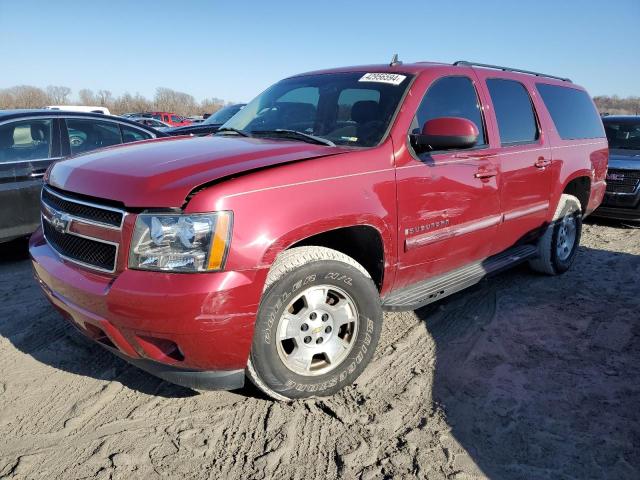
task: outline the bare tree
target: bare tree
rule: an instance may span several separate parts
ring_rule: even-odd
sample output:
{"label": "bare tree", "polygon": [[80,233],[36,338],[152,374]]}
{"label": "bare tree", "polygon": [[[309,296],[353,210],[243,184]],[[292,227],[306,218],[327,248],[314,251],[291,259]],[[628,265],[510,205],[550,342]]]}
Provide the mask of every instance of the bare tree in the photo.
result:
{"label": "bare tree", "polygon": [[49,100],[49,104],[62,105],[67,104],[67,99],[71,93],[71,89],[67,87],[63,86],[57,86],[49,85],[46,90]]}
{"label": "bare tree", "polygon": [[223,100],[215,97],[206,98],[199,103],[192,95],[164,87],[157,88],[154,98],[150,100],[139,93],[132,95],[129,91],[114,97],[110,90],[100,90],[95,93],[89,89],[80,89],[76,99],[71,98],[72,91],[67,87],[50,85],[44,90],[37,87],[26,85],[20,85],[0,90],[0,109],[25,108],[40,108],[47,105],[77,103],[81,105],[99,106],[106,106],[113,114],[120,114],[130,112],[142,112],[154,110],[173,112],[185,116],[194,114],[213,113],[228,104]]}
{"label": "bare tree", "polygon": [[2,106],[2,108],[41,108],[47,105],[48,97],[44,90],[37,87],[26,85],[19,85],[4,90],[3,93],[1,102],[7,104]]}
{"label": "bare tree", "polygon": [[78,92],[80,104],[85,105],[95,105],[97,102],[96,98],[92,90],[88,89],[82,89]]}
{"label": "bare tree", "polygon": [[210,98],[206,98],[200,102],[201,113],[207,113],[212,114],[216,112],[225,106],[225,101],[215,97]]}
{"label": "bare tree", "polygon": [[640,115],[640,97],[631,97],[621,98],[616,95],[611,96],[600,96],[594,97],[594,101],[601,114],[617,114]]}
{"label": "bare tree", "polygon": [[197,110],[197,104],[194,97],[191,95],[164,87],[157,87],[154,99],[154,105],[157,110],[173,112],[183,115],[188,115]]}
{"label": "bare tree", "polygon": [[97,95],[97,97],[100,103],[100,106],[103,106],[108,107],[108,104],[111,103],[112,99],[112,95],[111,91],[107,90],[98,90]]}

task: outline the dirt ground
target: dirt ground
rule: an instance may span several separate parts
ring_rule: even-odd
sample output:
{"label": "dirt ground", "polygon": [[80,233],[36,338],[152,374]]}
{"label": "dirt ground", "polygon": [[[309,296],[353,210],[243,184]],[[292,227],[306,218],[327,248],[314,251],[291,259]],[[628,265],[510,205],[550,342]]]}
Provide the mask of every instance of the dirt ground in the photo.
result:
{"label": "dirt ground", "polygon": [[530,273],[525,266],[493,278],[472,289],[417,312],[385,315],[383,336],[374,360],[356,384],[332,398],[286,404],[269,401],[249,386],[242,391],[199,394],[155,379],[82,339],[47,303],[34,283],[23,242],[1,247],[0,257],[0,478],[94,479],[169,478],[319,478],[540,479],[640,479],[640,231],[617,224],[586,224],[581,249],[571,272],[553,279]]}

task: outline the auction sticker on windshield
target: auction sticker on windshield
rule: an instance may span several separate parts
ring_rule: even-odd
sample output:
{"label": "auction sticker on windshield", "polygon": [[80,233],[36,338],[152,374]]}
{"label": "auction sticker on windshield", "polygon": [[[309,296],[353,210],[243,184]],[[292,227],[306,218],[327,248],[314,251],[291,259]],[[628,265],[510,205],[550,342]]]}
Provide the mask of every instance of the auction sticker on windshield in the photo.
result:
{"label": "auction sticker on windshield", "polygon": [[391,84],[396,86],[401,84],[406,77],[405,75],[396,74],[390,73],[367,73],[359,79],[359,82],[374,82]]}

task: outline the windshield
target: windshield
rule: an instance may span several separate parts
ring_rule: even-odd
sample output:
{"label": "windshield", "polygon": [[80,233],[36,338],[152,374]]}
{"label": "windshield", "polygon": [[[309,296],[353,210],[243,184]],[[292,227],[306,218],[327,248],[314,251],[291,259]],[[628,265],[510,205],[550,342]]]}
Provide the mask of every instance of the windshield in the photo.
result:
{"label": "windshield", "polygon": [[410,81],[409,74],[350,72],[348,73],[322,74],[290,78],[275,84],[253,100],[221,127],[237,129],[256,135],[270,136],[277,130],[293,130],[329,140],[335,144],[367,147],[377,145],[382,139]]}
{"label": "windshield", "polygon": [[621,149],[640,150],[640,119],[636,120],[606,120],[605,118],[604,124],[606,135],[609,143],[609,147],[613,149]]}
{"label": "windshield", "polygon": [[223,108],[219,110],[207,118],[202,124],[222,124],[229,120],[235,114],[245,105],[241,104],[237,105],[231,105]]}

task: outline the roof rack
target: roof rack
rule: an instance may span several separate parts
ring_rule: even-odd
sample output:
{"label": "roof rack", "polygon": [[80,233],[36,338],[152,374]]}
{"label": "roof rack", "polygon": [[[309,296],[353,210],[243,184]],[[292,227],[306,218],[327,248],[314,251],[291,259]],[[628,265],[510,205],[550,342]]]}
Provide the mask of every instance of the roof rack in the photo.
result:
{"label": "roof rack", "polygon": [[552,75],[545,74],[537,72],[507,67],[495,65],[487,64],[465,61],[457,61],[452,64],[456,66],[461,66],[480,67],[487,68],[496,69],[504,71],[522,73],[536,76],[541,77],[545,77],[567,82],[572,83],[572,81],[568,78],[560,77]]}

